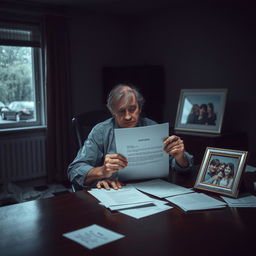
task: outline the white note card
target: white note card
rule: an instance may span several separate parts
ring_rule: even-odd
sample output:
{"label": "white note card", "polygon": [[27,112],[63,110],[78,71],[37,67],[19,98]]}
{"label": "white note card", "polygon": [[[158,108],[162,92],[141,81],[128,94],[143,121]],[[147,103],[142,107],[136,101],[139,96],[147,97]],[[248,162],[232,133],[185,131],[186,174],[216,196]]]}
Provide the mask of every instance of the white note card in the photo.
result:
{"label": "white note card", "polygon": [[102,245],[106,244],[124,237],[125,236],[107,229],[95,224],[92,225],[75,231],[74,231],[63,234],[63,236],[72,240],[88,248],[89,249],[93,249]]}

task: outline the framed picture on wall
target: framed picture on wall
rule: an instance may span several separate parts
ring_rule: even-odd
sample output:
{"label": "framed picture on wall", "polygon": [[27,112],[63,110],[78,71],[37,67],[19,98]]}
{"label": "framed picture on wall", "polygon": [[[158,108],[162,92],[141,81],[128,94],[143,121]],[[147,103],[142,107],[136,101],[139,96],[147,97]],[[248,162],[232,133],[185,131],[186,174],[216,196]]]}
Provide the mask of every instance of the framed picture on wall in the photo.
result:
{"label": "framed picture on wall", "polygon": [[179,131],[198,132],[214,133],[218,134],[222,132],[221,131],[225,107],[227,93],[227,89],[181,89],[175,124],[175,130]]}
{"label": "framed picture on wall", "polygon": [[194,188],[204,190],[221,194],[236,198],[238,194],[239,190],[238,190],[242,173],[244,169],[248,151],[242,151],[226,149],[207,147],[204,156],[194,187]]}

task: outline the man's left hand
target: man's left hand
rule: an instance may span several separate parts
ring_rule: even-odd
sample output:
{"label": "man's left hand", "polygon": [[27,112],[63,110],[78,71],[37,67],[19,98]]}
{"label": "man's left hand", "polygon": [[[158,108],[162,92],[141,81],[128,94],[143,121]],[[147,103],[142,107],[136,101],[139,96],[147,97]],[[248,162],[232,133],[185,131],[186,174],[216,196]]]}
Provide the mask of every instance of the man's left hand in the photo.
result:
{"label": "man's left hand", "polygon": [[184,153],[185,149],[183,141],[181,138],[175,135],[170,136],[164,140],[164,149],[168,154],[173,156],[176,160],[179,165],[184,168],[188,166],[188,162],[187,158]]}
{"label": "man's left hand", "polygon": [[97,188],[102,189],[100,188],[105,188],[106,190],[110,190],[111,186],[112,188],[117,190],[122,188],[123,187],[123,183],[120,182],[116,180],[114,180],[108,179],[110,180],[105,180],[99,181],[96,185]]}

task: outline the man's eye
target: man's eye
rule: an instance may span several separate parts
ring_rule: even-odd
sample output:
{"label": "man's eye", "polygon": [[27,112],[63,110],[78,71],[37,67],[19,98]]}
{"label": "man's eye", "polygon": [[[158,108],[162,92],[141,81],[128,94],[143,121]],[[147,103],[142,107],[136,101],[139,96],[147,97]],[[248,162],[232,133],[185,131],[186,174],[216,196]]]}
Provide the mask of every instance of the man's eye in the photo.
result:
{"label": "man's eye", "polygon": [[119,110],[118,113],[120,115],[124,114],[125,112],[125,110]]}
{"label": "man's eye", "polygon": [[129,112],[132,113],[136,110],[136,107],[131,107],[130,109],[129,107]]}

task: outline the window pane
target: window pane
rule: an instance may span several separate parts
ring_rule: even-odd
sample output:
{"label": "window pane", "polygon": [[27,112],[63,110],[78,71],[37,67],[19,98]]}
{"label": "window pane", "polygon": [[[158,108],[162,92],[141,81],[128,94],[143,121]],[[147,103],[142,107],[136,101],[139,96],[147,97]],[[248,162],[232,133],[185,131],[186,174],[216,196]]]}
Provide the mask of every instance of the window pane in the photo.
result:
{"label": "window pane", "polygon": [[36,121],[36,117],[35,90],[35,86],[33,72],[34,69],[33,64],[33,47],[2,46],[0,44],[0,105],[1,113],[0,124],[8,124],[20,122],[31,122]]}

